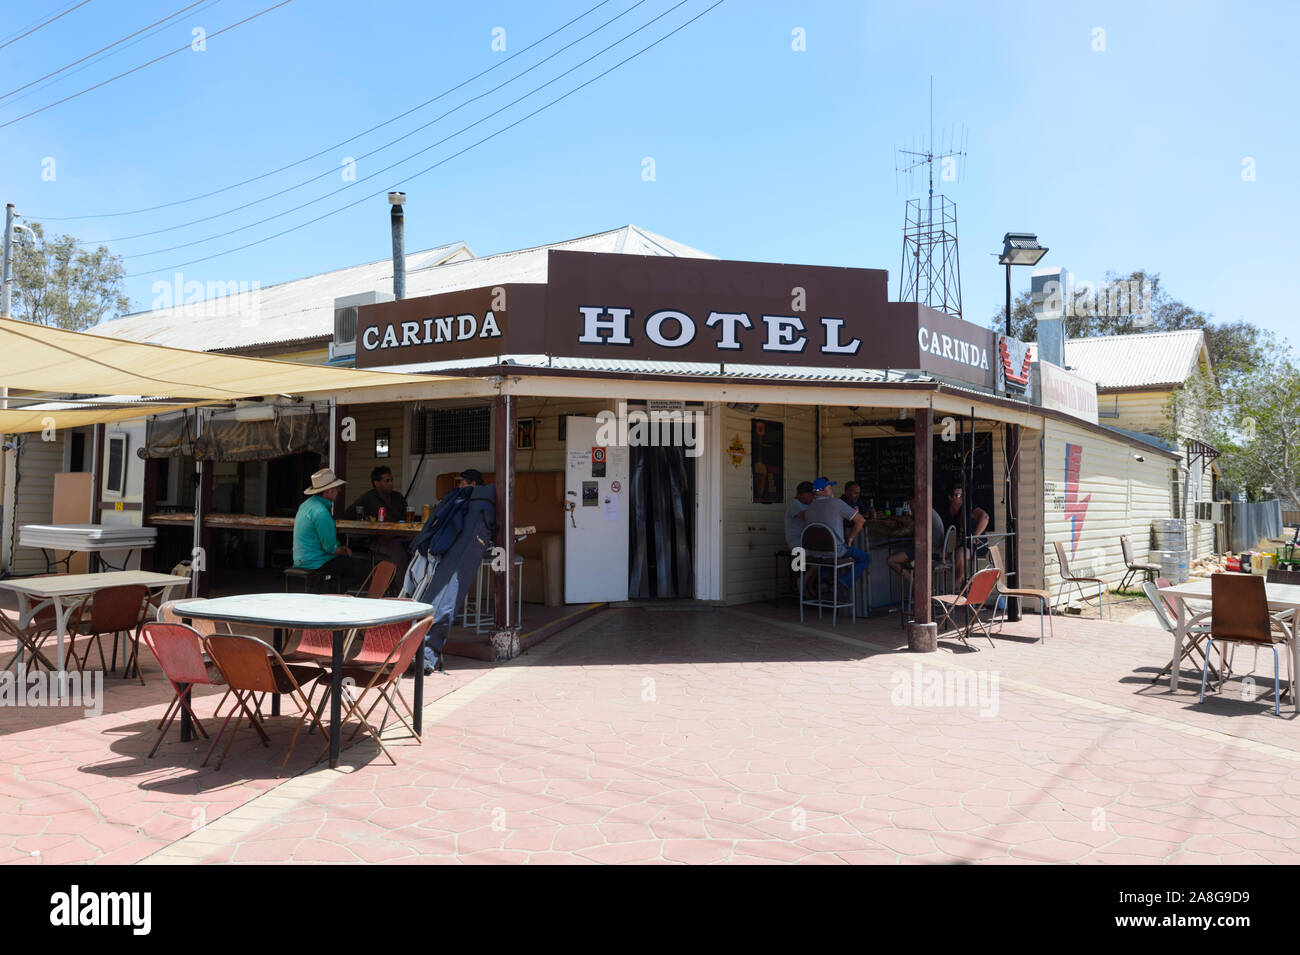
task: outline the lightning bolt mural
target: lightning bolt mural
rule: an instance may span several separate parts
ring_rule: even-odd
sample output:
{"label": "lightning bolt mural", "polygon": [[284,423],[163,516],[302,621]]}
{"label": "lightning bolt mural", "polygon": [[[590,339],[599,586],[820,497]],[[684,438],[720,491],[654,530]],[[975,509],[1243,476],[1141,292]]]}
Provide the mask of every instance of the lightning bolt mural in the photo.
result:
{"label": "lightning bolt mural", "polygon": [[1071,559],[1074,558],[1091,497],[1090,494],[1080,499],[1078,495],[1082,453],[1082,446],[1067,443],[1065,459],[1066,468],[1065,497],[1064,511],[1071,528]]}

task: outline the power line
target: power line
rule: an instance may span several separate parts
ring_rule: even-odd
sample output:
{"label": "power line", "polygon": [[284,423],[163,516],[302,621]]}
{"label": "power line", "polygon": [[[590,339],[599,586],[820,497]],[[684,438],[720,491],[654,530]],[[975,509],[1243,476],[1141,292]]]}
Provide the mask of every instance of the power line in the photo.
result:
{"label": "power line", "polygon": [[[638,0],[633,5],[582,36],[572,41],[521,72],[490,89],[466,100],[449,110],[394,139],[357,157],[353,162],[359,162],[387,149],[396,144],[437,123],[468,105],[490,95],[529,73],[582,42],[645,3],[647,0]],[[76,244],[84,246],[113,242],[122,242],[169,232],[221,218],[303,187],[337,172],[337,167],[331,167],[307,179],[223,211],[166,227],[142,233],[104,239],[80,241]],[[393,167],[389,166],[377,171],[373,176]],[[133,257],[150,253],[136,253]],[[419,152],[405,158],[413,158]],[[633,35],[628,33],[623,39]],[[545,87],[538,87],[534,92]]]}
{"label": "power line", "polygon": [[[21,32],[38,23],[48,15],[42,13],[40,16],[3,37],[0,37],[0,41],[7,41],[14,38]],[[70,2],[63,4],[63,6],[56,8],[56,12],[61,12],[72,6],[77,0],[70,0]]]}
{"label": "power line", "polygon": [[[191,48],[189,43],[170,52],[157,57],[141,65],[96,84],[83,90],[16,118],[0,124],[1,129],[85,94],[177,54]],[[291,0],[281,0],[281,2],[206,36],[210,39],[260,17],[293,1]]]}
{"label": "power line", "polygon": [[[50,87],[66,82],[76,75],[97,65],[119,56],[141,43],[162,32],[167,28],[163,25],[149,30],[144,34],[126,43],[113,51],[94,56],[87,62],[70,70],[61,76],[43,81],[24,92],[12,96],[9,102],[3,105],[3,109],[17,108],[17,104],[33,96]],[[204,4],[194,11],[194,15],[208,11],[223,0],[208,0]]]}
{"label": "power line", "polygon": [[188,6],[165,17],[82,58],[0,96],[0,100],[4,100],[18,92],[59,74],[151,29],[186,12],[191,9],[202,4],[206,0],[197,0]]}
{"label": "power line", "polygon": [[604,48],[537,87],[465,127],[360,179],[290,208],[236,228],[180,244],[127,255],[123,259],[135,259],[179,250],[230,236],[300,210],[387,172],[479,125],[531,96],[580,68],[653,24],[689,1],[679,0],[676,4]]}
{"label": "power line", "polygon": [[308,162],[395,122],[435,102],[497,69],[548,40],[611,1],[603,0],[540,39],[477,74],[431,98],[383,122],[308,156],[262,174],[198,195],[145,208],[112,213],[57,217],[51,216],[29,216],[44,221],[69,221],[90,219],[123,217],[156,211],[205,199],[277,174]]}
{"label": "power line", "polygon": [[[414,180],[532,118],[620,68],[689,26],[722,4],[725,0],[716,1],[697,15],[635,53],[629,56],[571,90],[515,121],[451,155],[407,177],[406,181]],[[381,196],[397,187],[396,185],[373,193],[315,218],[276,233],[234,248],[173,265],[144,272],[128,274],[126,278],[135,278],[167,272],[244,250],[264,243],[294,232],[374,198]]]}
{"label": "power line", "polygon": [[90,0],[84,0],[69,9],[63,11],[43,22],[22,33],[18,36],[8,40],[0,44],[0,50],[36,32],[81,7],[92,1]]}

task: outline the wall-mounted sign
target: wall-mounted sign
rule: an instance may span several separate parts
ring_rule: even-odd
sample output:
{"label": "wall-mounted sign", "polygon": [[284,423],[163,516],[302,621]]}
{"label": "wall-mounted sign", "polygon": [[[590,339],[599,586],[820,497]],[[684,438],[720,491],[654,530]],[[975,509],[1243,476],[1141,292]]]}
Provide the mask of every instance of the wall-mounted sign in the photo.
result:
{"label": "wall-mounted sign", "polygon": [[746,447],[738,434],[733,436],[728,446],[727,452],[732,461],[734,467],[739,469],[743,463],[746,453]]}
{"label": "wall-mounted sign", "polygon": [[1033,373],[1037,380],[1035,391],[1042,406],[1076,417],[1094,424],[1098,423],[1097,387],[1095,382],[1083,376],[1066,370],[1048,362],[1040,361],[1033,364]]}
{"label": "wall-mounted sign", "polygon": [[997,392],[1017,396],[1031,396],[1031,367],[1035,357],[1035,350],[1032,344],[1023,342],[1003,335],[997,335]]}

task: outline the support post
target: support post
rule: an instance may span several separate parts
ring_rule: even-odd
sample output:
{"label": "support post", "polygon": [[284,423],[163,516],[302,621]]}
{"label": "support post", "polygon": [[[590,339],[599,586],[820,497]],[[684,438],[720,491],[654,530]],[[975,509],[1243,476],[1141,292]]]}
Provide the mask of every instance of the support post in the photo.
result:
{"label": "support post", "polygon": [[[102,457],[105,451],[106,437],[106,425],[97,424],[92,427],[91,474],[91,492],[89,524],[102,524],[102,490],[103,476]],[[101,558],[99,552],[90,552],[87,561],[87,571],[93,573],[101,570]]]}
{"label": "support post", "polygon": [[[1009,459],[1006,513],[1007,532],[1012,536],[1007,538],[1007,574],[1011,586],[1019,588],[1025,586],[1018,576],[1020,541],[1018,531],[1019,491],[1020,478],[1019,459],[1021,440],[1021,427],[1010,423],[1007,427],[1007,447]],[[1006,620],[1013,622],[1021,619],[1020,599],[1007,597]]]}
{"label": "support post", "polygon": [[519,654],[519,624],[516,608],[518,582],[514,566],[515,547],[514,542],[515,513],[514,507],[516,455],[515,441],[517,406],[513,395],[501,393],[494,399],[494,480],[496,495],[496,535],[493,556],[493,578],[494,630],[491,638],[496,659],[509,659]]}
{"label": "support post", "polygon": [[915,500],[914,527],[913,620],[908,629],[909,649],[920,652],[933,652],[937,650],[937,626],[932,620],[932,561],[933,545],[930,512],[933,505],[932,432],[932,410],[928,407],[915,409],[914,452],[914,496]]}

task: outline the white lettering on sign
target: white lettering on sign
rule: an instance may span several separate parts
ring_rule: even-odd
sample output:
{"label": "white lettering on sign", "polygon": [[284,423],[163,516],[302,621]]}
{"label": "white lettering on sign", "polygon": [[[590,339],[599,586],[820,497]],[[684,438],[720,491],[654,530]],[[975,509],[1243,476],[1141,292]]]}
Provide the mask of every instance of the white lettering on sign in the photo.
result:
{"label": "white lettering on sign", "polygon": [[736,338],[736,329],[738,325],[748,329],[754,327],[747,313],[728,313],[712,311],[706,321],[706,327],[711,328],[718,324],[723,325],[722,336],[717,345],[718,349],[733,350],[739,350],[743,348]]}
{"label": "white lettering on sign", "polygon": [[927,327],[921,326],[918,330],[918,343],[922,351],[982,370],[989,370],[987,350],[978,344],[954,339],[949,335],[931,332]]}
{"label": "white lettering on sign", "polygon": [[[579,310],[584,317],[584,333],[577,341],[586,344],[605,344],[632,345],[632,339],[627,336],[627,322],[633,311],[628,308],[606,308],[599,306],[580,306]],[[600,318],[604,314],[608,318]],[[602,335],[602,330],[608,334]]]}
{"label": "white lettering on sign", "polygon": [[[695,338],[696,328],[692,319],[683,312],[665,309],[654,312],[646,320],[646,334],[654,344],[669,348],[687,346]],[[675,338],[669,339],[663,335],[663,325],[664,321],[673,321],[677,323],[679,330]]]}
{"label": "white lettering on sign", "polygon": [[827,353],[856,354],[860,347],[861,343],[859,339],[855,338],[849,343],[840,343],[840,333],[846,321],[839,318],[822,317],[820,321],[824,328],[824,336],[826,344],[822,348],[822,352]]}
{"label": "white lettering on sign", "polygon": [[481,338],[500,338],[502,332],[492,311],[486,311],[481,323],[476,315],[466,314],[428,317],[421,320],[414,320],[367,327],[361,334],[361,346],[366,351],[383,350]]}
{"label": "white lettering on sign", "polygon": [[808,341],[801,333],[805,330],[802,319],[793,316],[763,315],[762,318],[767,326],[767,337],[762,347],[763,351],[803,352]]}

